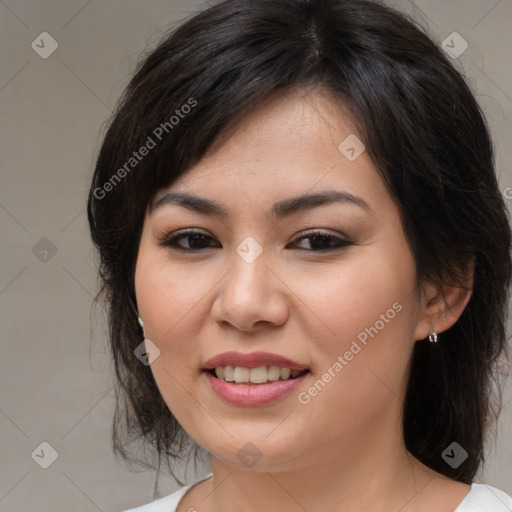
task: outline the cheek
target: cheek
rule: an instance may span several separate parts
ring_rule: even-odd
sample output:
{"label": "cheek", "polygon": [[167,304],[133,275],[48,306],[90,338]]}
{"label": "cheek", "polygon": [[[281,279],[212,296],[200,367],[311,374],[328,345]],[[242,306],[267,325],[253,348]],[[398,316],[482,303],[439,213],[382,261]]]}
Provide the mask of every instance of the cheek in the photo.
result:
{"label": "cheek", "polygon": [[414,287],[414,267],[411,260],[403,260],[401,266],[394,264],[392,259],[370,259],[366,261],[362,259],[340,270],[331,279],[318,279],[309,285],[309,296],[315,298],[310,305],[322,320],[322,330],[309,330],[308,335],[312,343],[312,352],[318,363],[315,377],[299,398],[307,413],[332,426],[325,430],[325,435],[335,441],[342,430],[348,435],[359,432],[378,421],[382,416],[390,413],[400,402],[397,398],[401,393],[406,382],[408,363],[413,344],[415,305],[411,291]]}
{"label": "cheek", "polygon": [[[356,258],[339,269],[334,277],[317,279],[310,284],[309,296],[315,298],[310,305],[322,320],[321,331],[310,330],[309,336],[314,342],[314,351],[319,363],[318,378],[329,382],[324,389],[322,382],[317,387],[323,396],[317,398],[318,414],[325,410],[334,411],[327,404],[338,403],[338,411],[351,412],[355,418],[359,415],[371,417],[389,405],[389,400],[396,400],[395,395],[389,391],[399,394],[406,381],[406,372],[413,344],[416,313],[415,290],[415,266],[411,255],[405,251],[398,264],[394,252],[376,252],[366,257]],[[361,402],[366,404],[365,412],[361,411]]]}
{"label": "cheek", "polygon": [[195,286],[190,286],[190,277],[174,269],[171,273],[169,264],[162,260],[161,256],[150,248],[146,250],[142,244],[139,254],[135,276],[135,287],[139,313],[144,322],[144,336],[157,345],[160,351],[159,355],[149,367],[166,404],[181,425],[193,424],[190,403],[190,395],[183,390],[188,387],[192,369],[200,367],[198,337],[196,332],[198,323],[190,321],[196,311],[195,307],[204,293],[201,280],[193,281]]}
{"label": "cheek", "polygon": [[[349,347],[352,340],[360,339],[363,343],[366,338],[373,338],[368,330],[376,337],[377,333],[381,339],[389,337],[403,340],[404,336],[398,336],[398,332],[411,332],[414,311],[411,302],[415,276],[412,258],[402,258],[398,264],[387,252],[368,251],[364,256],[357,255],[337,266],[336,270],[327,269],[315,272],[315,279],[306,281],[300,287],[300,293],[321,322],[322,326],[322,336],[316,336],[319,348],[328,352],[336,352]],[[393,333],[397,336],[389,336]]]}
{"label": "cheek", "polygon": [[[147,337],[166,344],[191,338],[200,324],[196,319],[201,310],[200,304],[211,287],[212,273],[200,271],[201,266],[170,264],[164,252],[141,246],[137,263],[135,278],[136,295],[140,314],[143,319]],[[192,340],[187,339],[187,345]]]}
{"label": "cheek", "polygon": [[205,337],[201,332],[208,321],[211,310],[207,303],[212,288],[219,279],[219,269],[212,269],[212,265],[170,262],[166,251],[156,251],[152,245],[141,243],[135,276],[135,286],[139,313],[144,322],[144,335],[159,347],[160,354],[150,367],[156,383],[168,407],[182,425],[190,425],[194,414],[194,409],[190,407],[191,394],[186,390],[191,390],[193,382],[199,375],[202,362],[202,343]]}

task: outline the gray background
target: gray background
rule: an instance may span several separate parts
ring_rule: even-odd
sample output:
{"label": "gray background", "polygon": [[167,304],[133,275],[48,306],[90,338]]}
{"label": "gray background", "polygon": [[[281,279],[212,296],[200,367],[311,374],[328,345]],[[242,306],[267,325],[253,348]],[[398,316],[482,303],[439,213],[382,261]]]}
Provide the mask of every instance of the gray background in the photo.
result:
{"label": "gray background", "polygon": [[[144,49],[152,49],[171,23],[181,20],[206,2],[167,0],[6,0],[0,3],[0,73],[1,147],[0,220],[2,243],[0,270],[0,297],[2,353],[0,360],[0,444],[1,448],[0,507],[1,512],[28,511],[115,511],[151,501],[156,479],[162,495],[178,487],[171,479],[140,470],[133,473],[114,459],[109,443],[113,403],[112,377],[106,348],[104,315],[101,307],[90,307],[96,289],[95,260],[86,225],[85,198],[103,127]],[[455,61],[468,80],[486,114],[495,140],[499,177],[504,193],[512,184],[512,119],[511,21],[512,0],[404,0],[395,4],[426,24],[439,45],[455,30],[468,42],[468,49]],[[498,438],[488,445],[488,462],[478,480],[501,488],[512,494],[512,387],[509,375]],[[59,455],[49,469],[42,469],[30,455],[43,442],[48,442]],[[45,30],[59,43],[56,51],[44,60],[30,45]],[[51,451],[38,448],[39,460],[47,460]],[[207,468],[198,475],[188,471],[188,483],[208,472]]]}

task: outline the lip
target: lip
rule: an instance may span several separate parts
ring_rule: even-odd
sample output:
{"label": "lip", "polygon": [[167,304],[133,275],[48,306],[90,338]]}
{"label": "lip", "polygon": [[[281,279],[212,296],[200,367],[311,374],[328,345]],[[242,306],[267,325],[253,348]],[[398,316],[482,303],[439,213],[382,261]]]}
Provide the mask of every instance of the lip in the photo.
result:
{"label": "lip", "polygon": [[210,370],[220,366],[238,366],[242,367],[255,368],[263,366],[276,366],[288,368],[291,370],[309,370],[308,366],[304,364],[298,363],[287,358],[276,354],[265,352],[259,352],[243,353],[235,351],[231,351],[216,355],[208,360],[202,368],[204,370]]}
{"label": "lip", "polygon": [[266,384],[234,384],[214,377],[206,368],[202,373],[208,381],[211,388],[221,399],[231,404],[239,406],[255,406],[268,404],[282,399],[302,384],[305,379],[310,375],[310,371],[294,379],[283,381],[277,381]]}

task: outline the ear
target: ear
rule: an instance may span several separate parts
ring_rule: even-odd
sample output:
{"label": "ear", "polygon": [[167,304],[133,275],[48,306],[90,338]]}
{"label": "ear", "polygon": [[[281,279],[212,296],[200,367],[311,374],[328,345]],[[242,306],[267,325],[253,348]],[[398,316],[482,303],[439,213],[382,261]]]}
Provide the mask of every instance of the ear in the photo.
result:
{"label": "ear", "polygon": [[463,312],[471,297],[474,279],[474,259],[472,259],[463,272],[460,278],[455,281],[453,277],[443,279],[443,283],[436,283],[428,282],[423,284],[422,295],[418,320],[415,331],[415,340],[425,339],[429,334],[432,328],[438,334],[447,330],[455,324]]}

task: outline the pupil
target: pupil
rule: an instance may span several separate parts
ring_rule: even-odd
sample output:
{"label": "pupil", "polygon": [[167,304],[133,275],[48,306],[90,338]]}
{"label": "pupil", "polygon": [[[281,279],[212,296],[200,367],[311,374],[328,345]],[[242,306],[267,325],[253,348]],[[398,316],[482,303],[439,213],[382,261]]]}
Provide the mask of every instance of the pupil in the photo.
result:
{"label": "pupil", "polygon": [[[193,235],[189,235],[189,243],[190,247],[195,248],[201,248],[201,241],[205,243],[206,237],[207,236],[200,234],[191,234]],[[193,242],[196,241],[199,240],[199,247]]]}
{"label": "pupil", "polygon": [[[310,242],[312,247],[318,249],[320,249],[328,247],[332,245],[334,241],[331,236],[325,235],[314,235],[310,237],[311,242]],[[327,244],[324,243],[327,242]]]}

